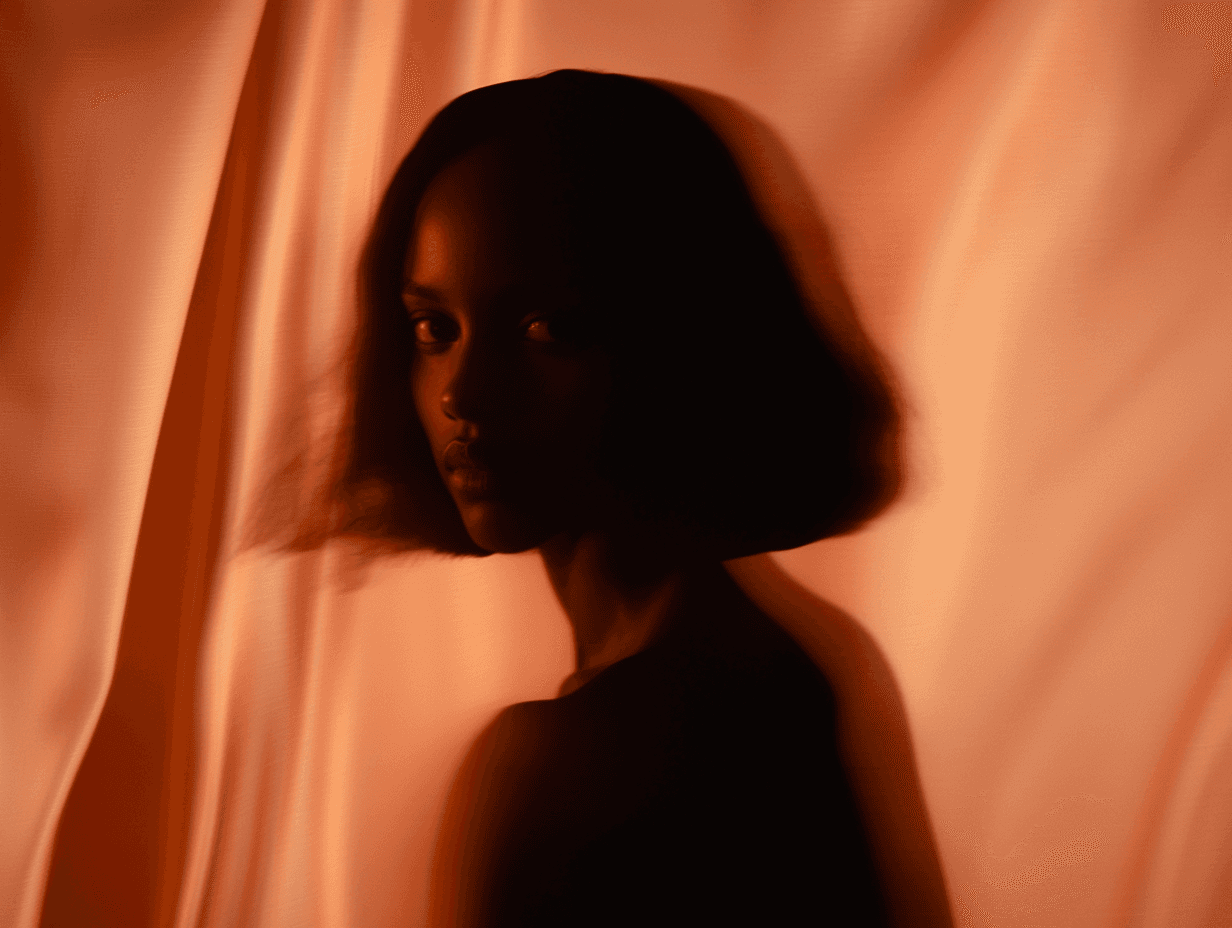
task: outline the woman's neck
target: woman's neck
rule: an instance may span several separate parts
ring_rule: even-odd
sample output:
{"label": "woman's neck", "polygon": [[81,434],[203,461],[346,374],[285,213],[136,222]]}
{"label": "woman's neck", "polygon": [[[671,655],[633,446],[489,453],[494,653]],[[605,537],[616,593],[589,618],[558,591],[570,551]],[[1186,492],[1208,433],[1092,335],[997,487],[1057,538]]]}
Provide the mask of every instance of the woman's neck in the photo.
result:
{"label": "woman's neck", "polygon": [[719,562],[686,561],[647,534],[595,531],[557,536],[539,548],[548,576],[573,628],[577,668],[562,692],[576,687],[607,666],[643,650],[721,578],[728,579]]}

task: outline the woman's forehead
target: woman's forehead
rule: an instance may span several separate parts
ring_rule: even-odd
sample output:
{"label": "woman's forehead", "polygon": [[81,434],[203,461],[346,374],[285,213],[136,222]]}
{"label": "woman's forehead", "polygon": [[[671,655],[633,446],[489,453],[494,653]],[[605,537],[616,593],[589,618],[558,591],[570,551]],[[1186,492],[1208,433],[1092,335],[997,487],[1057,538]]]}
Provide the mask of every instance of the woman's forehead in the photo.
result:
{"label": "woman's forehead", "polygon": [[421,199],[420,210],[432,205],[459,204],[476,211],[509,212],[529,212],[540,215],[560,212],[563,178],[557,160],[547,152],[501,140],[492,140],[475,147],[446,165],[429,183]]}
{"label": "woman's forehead", "polygon": [[431,291],[458,302],[492,298],[498,294],[564,289],[570,275],[564,245],[564,217],[550,196],[535,196],[534,185],[522,184],[495,150],[478,150],[452,164],[431,182],[420,204],[404,262],[404,283],[422,292]]}

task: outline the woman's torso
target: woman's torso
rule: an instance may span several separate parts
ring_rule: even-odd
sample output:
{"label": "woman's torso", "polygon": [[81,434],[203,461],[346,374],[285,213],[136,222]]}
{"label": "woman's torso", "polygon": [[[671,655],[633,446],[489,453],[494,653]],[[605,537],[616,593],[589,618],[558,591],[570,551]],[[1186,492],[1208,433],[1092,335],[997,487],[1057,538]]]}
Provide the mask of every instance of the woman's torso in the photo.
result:
{"label": "woman's torso", "polygon": [[491,799],[505,810],[488,838],[483,925],[797,924],[882,925],[886,919],[868,842],[837,747],[833,695],[825,678],[787,634],[761,615],[711,626],[702,620],[611,666],[574,692],[555,700],[521,704],[505,711],[506,719],[516,730],[518,776],[493,788],[517,793]]}

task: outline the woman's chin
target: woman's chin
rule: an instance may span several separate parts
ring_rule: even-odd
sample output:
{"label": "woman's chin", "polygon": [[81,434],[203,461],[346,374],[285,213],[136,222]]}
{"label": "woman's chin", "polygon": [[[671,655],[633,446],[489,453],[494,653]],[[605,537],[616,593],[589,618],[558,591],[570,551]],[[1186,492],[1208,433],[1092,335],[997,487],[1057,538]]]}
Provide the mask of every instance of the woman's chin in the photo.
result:
{"label": "woman's chin", "polygon": [[510,554],[522,553],[539,547],[551,533],[544,531],[530,519],[506,504],[492,500],[466,502],[459,506],[466,530],[475,544],[489,553]]}

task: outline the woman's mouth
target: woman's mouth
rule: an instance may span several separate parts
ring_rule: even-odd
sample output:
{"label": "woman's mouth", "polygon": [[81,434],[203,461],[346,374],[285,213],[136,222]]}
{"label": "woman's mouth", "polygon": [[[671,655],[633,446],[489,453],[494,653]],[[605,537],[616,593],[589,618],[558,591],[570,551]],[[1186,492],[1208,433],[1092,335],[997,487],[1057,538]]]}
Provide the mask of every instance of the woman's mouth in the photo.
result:
{"label": "woman's mouth", "polygon": [[491,495],[495,489],[495,482],[493,474],[489,471],[473,467],[453,468],[448,471],[448,481],[451,488],[456,491],[465,495],[475,497]]}
{"label": "woman's mouth", "polygon": [[466,496],[479,497],[491,495],[495,491],[497,482],[493,471],[476,462],[471,448],[465,443],[453,441],[446,447],[442,459],[443,468],[446,472],[446,479],[451,489]]}

